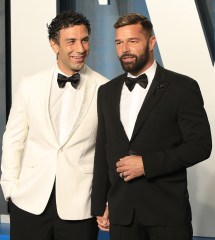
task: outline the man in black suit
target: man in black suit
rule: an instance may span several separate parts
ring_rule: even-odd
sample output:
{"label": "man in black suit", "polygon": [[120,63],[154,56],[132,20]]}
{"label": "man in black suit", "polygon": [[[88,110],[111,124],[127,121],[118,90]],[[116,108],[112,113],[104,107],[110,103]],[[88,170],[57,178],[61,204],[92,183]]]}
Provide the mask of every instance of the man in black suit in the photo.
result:
{"label": "man in black suit", "polygon": [[164,69],[155,61],[153,52],[156,41],[151,22],[144,16],[137,14],[129,14],[119,18],[114,26],[116,30],[116,50],[120,61],[125,73],[100,87],[98,94],[98,128],[92,194],[92,214],[96,216],[100,229],[108,231],[110,222],[110,240],[192,240],[191,211],[187,186],[187,174],[186,169],[206,159],[210,156],[212,146],[210,128],[206,113],[204,109],[202,96],[197,82],[187,76]]}

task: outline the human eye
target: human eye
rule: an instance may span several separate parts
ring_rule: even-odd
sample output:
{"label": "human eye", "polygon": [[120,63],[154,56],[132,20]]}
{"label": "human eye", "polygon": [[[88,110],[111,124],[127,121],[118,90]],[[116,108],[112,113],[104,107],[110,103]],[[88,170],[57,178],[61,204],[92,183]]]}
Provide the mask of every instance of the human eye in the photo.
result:
{"label": "human eye", "polygon": [[75,43],[75,39],[70,39],[66,42],[69,44],[74,44]]}
{"label": "human eye", "polygon": [[130,44],[134,44],[138,43],[138,40],[136,39],[130,39],[129,42]]}
{"label": "human eye", "polygon": [[88,43],[89,42],[89,38],[87,38],[89,37],[85,38],[81,41],[84,43]]}
{"label": "human eye", "polygon": [[115,44],[118,45],[122,44],[122,41],[115,41]]}

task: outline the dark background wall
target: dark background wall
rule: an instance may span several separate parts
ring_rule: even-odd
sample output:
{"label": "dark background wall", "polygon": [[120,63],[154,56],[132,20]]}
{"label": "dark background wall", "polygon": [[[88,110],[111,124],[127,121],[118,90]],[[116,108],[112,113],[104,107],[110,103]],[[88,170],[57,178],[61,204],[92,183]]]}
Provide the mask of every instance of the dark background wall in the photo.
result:
{"label": "dark background wall", "polygon": [[[5,28],[5,1],[1,0],[0,1],[0,147],[2,144],[2,135],[5,129],[6,119],[6,86],[5,82],[6,76],[6,59],[5,52],[6,54],[5,35],[6,37]],[[0,213],[6,213],[6,205],[3,197],[1,187],[0,189]],[[0,155],[1,153],[1,146],[0,148]]]}

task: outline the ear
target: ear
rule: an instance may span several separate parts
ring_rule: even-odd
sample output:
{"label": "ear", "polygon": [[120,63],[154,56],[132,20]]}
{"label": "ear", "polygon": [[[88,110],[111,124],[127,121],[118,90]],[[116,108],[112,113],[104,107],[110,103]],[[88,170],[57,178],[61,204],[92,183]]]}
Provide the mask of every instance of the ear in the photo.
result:
{"label": "ear", "polygon": [[59,53],[59,46],[54,40],[50,39],[50,41],[49,41],[52,48],[56,55],[57,54]]}
{"label": "ear", "polygon": [[156,43],[156,37],[155,36],[151,36],[149,42],[149,47],[150,51],[153,51]]}

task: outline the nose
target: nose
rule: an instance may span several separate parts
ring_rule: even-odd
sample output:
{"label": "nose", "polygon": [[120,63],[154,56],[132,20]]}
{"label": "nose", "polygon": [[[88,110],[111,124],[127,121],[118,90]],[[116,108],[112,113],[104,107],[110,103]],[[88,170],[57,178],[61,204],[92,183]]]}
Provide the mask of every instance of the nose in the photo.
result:
{"label": "nose", "polygon": [[83,43],[81,41],[77,41],[76,44],[76,51],[80,53],[83,53],[85,50]]}
{"label": "nose", "polygon": [[128,43],[124,42],[122,46],[122,52],[124,53],[129,51],[129,47]]}

